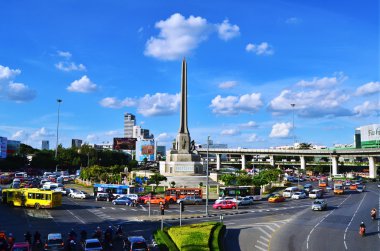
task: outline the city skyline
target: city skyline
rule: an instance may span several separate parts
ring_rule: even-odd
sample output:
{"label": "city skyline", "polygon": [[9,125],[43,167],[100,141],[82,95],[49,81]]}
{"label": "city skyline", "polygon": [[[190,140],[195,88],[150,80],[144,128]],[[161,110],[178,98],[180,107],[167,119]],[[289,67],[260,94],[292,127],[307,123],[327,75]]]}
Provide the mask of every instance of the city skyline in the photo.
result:
{"label": "city skyline", "polygon": [[49,140],[51,149],[55,148],[58,104],[56,100],[60,99],[59,143],[68,148],[74,138],[92,144],[112,142],[112,138],[124,136],[124,113],[136,114],[137,125],[149,129],[161,145],[170,147],[178,132],[179,121],[181,61],[185,56],[188,66],[188,121],[191,138],[198,144],[205,144],[209,135],[215,144],[226,144],[230,147],[265,148],[302,142],[328,146],[354,143],[355,128],[369,124],[379,124],[380,93],[379,70],[379,2],[372,0],[361,6],[354,1],[346,1],[344,5],[337,2],[273,1],[213,1],[188,3],[145,0],[134,3],[113,0],[109,1],[54,2],[46,1],[23,1],[3,3],[0,13],[2,44],[0,48],[0,135],[40,149],[42,140]]}

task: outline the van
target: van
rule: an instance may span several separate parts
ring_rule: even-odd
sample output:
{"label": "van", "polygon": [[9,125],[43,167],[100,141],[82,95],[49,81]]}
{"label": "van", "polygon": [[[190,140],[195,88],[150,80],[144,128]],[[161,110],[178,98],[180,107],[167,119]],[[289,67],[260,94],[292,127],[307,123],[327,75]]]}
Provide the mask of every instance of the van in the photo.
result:
{"label": "van", "polygon": [[289,187],[285,189],[283,193],[283,196],[287,198],[290,198],[294,193],[299,191],[299,188],[297,187]]}
{"label": "van", "polygon": [[309,198],[314,199],[318,199],[323,197],[323,191],[320,189],[313,189],[313,190],[309,192]]}

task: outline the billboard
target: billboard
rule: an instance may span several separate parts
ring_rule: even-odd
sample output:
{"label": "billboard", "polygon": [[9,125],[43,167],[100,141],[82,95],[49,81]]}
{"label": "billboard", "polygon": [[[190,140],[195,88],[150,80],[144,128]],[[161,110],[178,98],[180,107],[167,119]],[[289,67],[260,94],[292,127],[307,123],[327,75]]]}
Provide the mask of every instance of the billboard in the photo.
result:
{"label": "billboard", "polygon": [[136,138],[114,138],[113,143],[113,149],[116,150],[135,150],[136,148]]}
{"label": "billboard", "polygon": [[155,144],[154,140],[140,140],[142,141],[137,141],[136,146],[136,160],[139,161],[144,161],[145,157],[147,160],[148,161],[154,161],[155,159]]}
{"label": "billboard", "polygon": [[373,124],[371,125],[363,126],[360,128],[361,134],[361,140],[362,142],[371,141],[376,141],[380,140],[380,124]]}

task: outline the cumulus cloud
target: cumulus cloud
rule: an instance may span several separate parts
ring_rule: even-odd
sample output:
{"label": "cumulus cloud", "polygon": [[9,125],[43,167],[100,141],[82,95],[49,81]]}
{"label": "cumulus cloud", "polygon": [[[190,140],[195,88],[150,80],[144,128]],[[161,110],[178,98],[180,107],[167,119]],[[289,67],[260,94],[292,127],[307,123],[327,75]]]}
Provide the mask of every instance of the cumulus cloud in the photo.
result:
{"label": "cumulus cloud", "polygon": [[240,35],[240,28],[236,25],[232,25],[230,24],[228,19],[224,19],[223,23],[217,25],[218,34],[220,39],[227,41],[239,35]]}
{"label": "cumulus cloud", "polygon": [[272,128],[271,132],[269,136],[269,137],[274,138],[284,138],[289,136],[290,132],[290,131],[292,127],[291,123],[277,123],[272,126]]}
{"label": "cumulus cloud", "polygon": [[26,130],[20,130],[16,131],[16,132],[12,134],[11,139],[14,140],[23,140],[27,138],[28,136],[28,134],[24,131]]}
{"label": "cumulus cloud", "polygon": [[105,98],[100,101],[100,105],[104,107],[111,108],[117,108],[130,107],[135,106],[137,109],[137,113],[141,114],[147,117],[153,116],[170,115],[176,113],[178,110],[180,102],[180,95],[176,94],[172,95],[167,93],[157,93],[153,95],[147,94],[140,98],[126,98],[123,100],[119,100],[114,97],[109,97]]}
{"label": "cumulus cloud", "polygon": [[245,94],[239,97],[235,96],[228,96],[224,98],[219,95],[214,98],[211,102],[211,106],[213,113],[224,115],[235,115],[239,113],[252,113],[258,111],[263,104],[260,93],[253,93],[251,94]]}
{"label": "cumulus cloud", "polygon": [[173,138],[172,136],[165,132],[163,133],[161,133],[156,137],[155,138],[156,141],[160,141],[164,142],[172,140]]}
{"label": "cumulus cloud", "polygon": [[236,129],[226,129],[221,131],[221,135],[225,135],[232,136],[239,135],[240,133],[240,131]]}
{"label": "cumulus cloud", "polygon": [[97,85],[90,80],[85,74],[81,79],[73,81],[67,89],[68,91],[72,92],[76,92],[87,93],[92,92],[97,90]]}
{"label": "cumulus cloud", "polygon": [[274,50],[273,50],[272,46],[271,46],[266,42],[262,42],[261,44],[257,44],[249,43],[246,45],[246,51],[249,52],[255,53],[257,55],[270,55],[274,54]]}
{"label": "cumulus cloud", "polygon": [[68,59],[71,58],[72,54],[70,52],[66,51],[62,51],[58,50],[57,52],[58,56]]}
{"label": "cumulus cloud", "polygon": [[36,94],[35,90],[32,89],[26,85],[22,83],[14,83],[12,82],[8,84],[7,95],[8,99],[18,102],[25,102],[33,100],[36,96]]}
{"label": "cumulus cloud", "polygon": [[238,84],[237,83],[236,81],[227,81],[222,83],[221,83],[217,86],[221,89],[229,89],[234,87]]}
{"label": "cumulus cloud", "polygon": [[10,79],[21,73],[21,70],[17,69],[10,69],[9,67],[0,65],[0,80],[3,80]]}
{"label": "cumulus cloud", "polygon": [[150,37],[146,43],[144,54],[148,56],[163,60],[176,60],[189,54],[193,51],[214,32],[217,31],[221,39],[227,40],[231,39],[239,34],[239,27],[235,25],[230,24],[228,20],[226,20],[221,24],[214,25],[207,22],[206,18],[191,16],[187,19],[179,13],[175,13],[167,19],[156,22],[155,27],[160,30],[159,35]]}
{"label": "cumulus cloud", "polygon": [[50,132],[44,127],[41,128],[33,132],[30,136],[31,139],[34,140],[45,139],[43,138],[51,137],[55,136],[55,133],[54,132]]}
{"label": "cumulus cloud", "polygon": [[310,81],[302,80],[297,83],[296,82],[296,86],[307,87],[311,87],[320,89],[323,88],[330,88],[335,86],[345,81],[348,78],[342,73],[338,73],[337,76],[332,77],[314,78]]}
{"label": "cumulus cloud", "polygon": [[302,22],[303,21],[299,18],[295,17],[291,17],[285,20],[286,25],[287,24],[298,24]]}
{"label": "cumulus cloud", "polygon": [[72,62],[64,62],[62,61],[56,64],[55,63],[56,68],[62,71],[68,72],[73,71],[85,71],[86,69],[86,67],[82,64],[77,65],[76,63]]}
{"label": "cumulus cloud", "polygon": [[250,121],[246,123],[240,125],[240,127],[247,128],[253,128],[257,127],[257,123],[253,121]]}
{"label": "cumulus cloud", "polygon": [[123,135],[121,134],[123,133],[116,130],[111,130],[104,133],[106,134],[104,135],[108,136],[112,136]]}
{"label": "cumulus cloud", "polygon": [[257,135],[255,134],[251,134],[247,139],[248,142],[255,142],[259,141],[259,139]]}
{"label": "cumulus cloud", "polygon": [[380,91],[380,82],[370,82],[368,83],[363,85],[357,88],[355,95],[362,96],[370,95],[375,93],[379,93]]}
{"label": "cumulus cloud", "polygon": [[377,103],[375,102],[366,101],[362,104],[354,107],[354,111],[357,116],[363,116],[378,115],[380,110],[380,102]]}
{"label": "cumulus cloud", "polygon": [[294,110],[296,110],[298,116],[309,117],[320,117],[331,116],[335,117],[340,116],[348,116],[352,115],[352,112],[342,107],[342,104],[348,100],[350,96],[339,90],[331,90],[321,89],[319,90],[315,90],[294,92],[290,90],[283,90],[280,95],[271,100],[268,107],[275,114],[281,114],[286,113],[294,109],[290,104],[295,104]]}

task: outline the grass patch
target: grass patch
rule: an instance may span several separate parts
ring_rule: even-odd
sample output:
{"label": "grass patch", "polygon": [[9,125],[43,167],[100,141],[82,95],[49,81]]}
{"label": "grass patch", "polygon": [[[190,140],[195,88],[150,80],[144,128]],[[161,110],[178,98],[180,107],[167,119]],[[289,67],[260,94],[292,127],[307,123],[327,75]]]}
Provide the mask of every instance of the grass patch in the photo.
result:
{"label": "grass patch", "polygon": [[211,234],[217,223],[213,222],[205,222],[207,223],[193,224],[180,227],[171,227],[168,231],[169,235],[173,241],[181,251],[210,251],[209,242]]}
{"label": "grass patch", "polygon": [[154,232],[154,238],[159,248],[159,250],[164,251],[179,251],[179,250],[175,244],[170,238],[169,235],[164,231],[158,230]]}
{"label": "grass patch", "polygon": [[[155,193],[164,193],[165,191],[165,187],[161,186],[158,186],[156,189]],[[146,193],[154,192],[153,191],[152,186],[148,186],[150,185],[146,186],[145,185],[144,189]]]}
{"label": "grass patch", "polygon": [[211,250],[216,251],[222,251],[223,249],[223,243],[224,235],[226,230],[226,226],[221,223],[217,223],[217,224],[213,230],[210,241]]}

